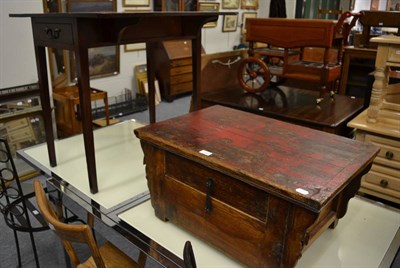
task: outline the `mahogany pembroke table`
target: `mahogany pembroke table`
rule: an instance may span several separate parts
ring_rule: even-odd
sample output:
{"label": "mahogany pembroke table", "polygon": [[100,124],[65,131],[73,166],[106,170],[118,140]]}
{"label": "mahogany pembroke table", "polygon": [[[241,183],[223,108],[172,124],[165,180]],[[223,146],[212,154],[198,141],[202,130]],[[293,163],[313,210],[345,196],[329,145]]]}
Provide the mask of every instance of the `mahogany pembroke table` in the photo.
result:
{"label": "mahogany pembroke table", "polygon": [[49,158],[50,163],[53,167],[57,165],[52,123],[45,47],[67,49],[75,52],[76,62],[76,71],[78,82],[80,105],[82,113],[82,126],[90,188],[92,193],[98,192],[96,165],[94,146],[91,108],[88,57],[88,49],[92,47],[98,47],[124,44],[146,42],[147,56],[147,64],[149,84],[149,99],[150,121],[155,123],[154,82],[154,61],[152,55],[156,42],[165,40],[184,39],[192,41],[193,77],[193,84],[194,110],[198,107],[197,95],[200,84],[201,28],[205,23],[217,20],[219,15],[230,14],[237,14],[232,12],[149,12],[127,13],[101,12],[103,13],[58,13],[36,14],[10,14],[11,17],[31,17],[41,96]]}

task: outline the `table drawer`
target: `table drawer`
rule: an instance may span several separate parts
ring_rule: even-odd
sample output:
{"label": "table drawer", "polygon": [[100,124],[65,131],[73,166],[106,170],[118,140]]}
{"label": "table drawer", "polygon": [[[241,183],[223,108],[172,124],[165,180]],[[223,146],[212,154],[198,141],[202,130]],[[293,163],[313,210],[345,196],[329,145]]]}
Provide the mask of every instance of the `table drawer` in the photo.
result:
{"label": "table drawer", "polygon": [[37,42],[42,42],[46,43],[51,41],[52,44],[68,44],[72,45],[73,43],[72,25],[70,24],[57,24],[39,23],[35,23],[33,28],[34,34],[38,39],[39,41]]}
{"label": "table drawer", "polygon": [[400,47],[398,46],[396,47],[390,47],[389,50],[388,61],[391,62],[396,63],[400,63]]}
{"label": "table drawer", "polygon": [[191,82],[187,82],[178,84],[173,84],[170,86],[170,90],[172,94],[173,93],[172,95],[176,95],[178,94],[192,91],[193,85],[193,83]]}
{"label": "table drawer", "polygon": [[[364,176],[364,180],[369,183],[379,186],[382,190],[387,189],[391,189],[389,190],[397,191],[400,195],[400,177],[399,179],[400,170],[393,170],[387,169],[386,171],[384,167],[374,167],[376,168],[372,170]],[[397,173],[397,176],[394,175]]]}
{"label": "table drawer", "polygon": [[192,67],[192,58],[186,58],[182,59],[176,60],[171,61],[171,67],[176,67],[185,66],[190,65],[188,66]]}
{"label": "table drawer", "polygon": [[192,66],[183,66],[179,67],[171,68],[170,73],[171,76],[183,74],[188,73],[192,73]]}
{"label": "table drawer", "polygon": [[170,81],[171,85],[176,84],[187,82],[192,82],[192,73],[186,73],[188,74],[184,74],[175,76],[171,76],[171,80]]}
{"label": "table drawer", "polygon": [[218,200],[218,203],[225,204],[236,208],[244,213],[256,218],[261,221],[266,221],[267,211],[268,194],[247,184],[223,174],[207,168],[199,164],[187,160],[173,154],[166,154],[166,175],[196,190],[202,197],[198,209],[202,210],[206,209],[207,198],[205,198],[208,193],[210,204],[209,214],[214,213],[213,204],[213,200]]}
{"label": "table drawer", "polygon": [[400,142],[394,140],[368,134],[366,134],[365,138],[365,142],[368,142],[376,145],[380,147],[381,149],[379,153],[373,162],[385,165],[398,169],[400,169]]}

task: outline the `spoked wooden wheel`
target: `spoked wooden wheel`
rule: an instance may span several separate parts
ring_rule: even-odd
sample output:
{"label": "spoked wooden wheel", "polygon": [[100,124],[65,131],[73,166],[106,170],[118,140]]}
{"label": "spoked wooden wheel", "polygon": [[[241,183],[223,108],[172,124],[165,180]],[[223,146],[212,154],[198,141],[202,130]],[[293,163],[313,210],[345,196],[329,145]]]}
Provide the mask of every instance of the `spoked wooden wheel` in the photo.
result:
{"label": "spoked wooden wheel", "polygon": [[238,78],[240,86],[250,93],[255,93],[260,92],[268,88],[270,81],[270,72],[266,64],[259,58],[250,57],[243,60],[240,65],[238,69]]}

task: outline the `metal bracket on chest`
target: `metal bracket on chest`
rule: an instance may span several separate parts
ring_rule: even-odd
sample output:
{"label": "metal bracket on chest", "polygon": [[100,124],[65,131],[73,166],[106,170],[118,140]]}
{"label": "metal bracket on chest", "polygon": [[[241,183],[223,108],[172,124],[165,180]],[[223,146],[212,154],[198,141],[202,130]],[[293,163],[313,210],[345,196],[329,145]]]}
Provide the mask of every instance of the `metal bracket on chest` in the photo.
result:
{"label": "metal bracket on chest", "polygon": [[206,183],[206,200],[205,209],[207,213],[210,213],[212,209],[211,198],[212,192],[213,194],[214,184],[215,184],[213,180],[212,179],[208,179]]}

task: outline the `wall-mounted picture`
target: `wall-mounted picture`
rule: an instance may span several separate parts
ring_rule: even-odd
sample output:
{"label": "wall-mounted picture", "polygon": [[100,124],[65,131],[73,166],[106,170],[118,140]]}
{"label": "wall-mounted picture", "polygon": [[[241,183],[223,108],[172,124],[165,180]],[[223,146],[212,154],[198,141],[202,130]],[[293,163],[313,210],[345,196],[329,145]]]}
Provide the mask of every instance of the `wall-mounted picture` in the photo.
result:
{"label": "wall-mounted picture", "polygon": [[242,34],[245,34],[246,32],[247,27],[246,22],[247,19],[250,18],[257,18],[257,12],[243,12],[242,15]]}
{"label": "wall-mounted picture", "polygon": [[150,6],[150,0],[123,0],[123,6],[126,7],[132,7],[137,6],[135,7],[146,6],[146,7]]}
{"label": "wall-mounted picture", "polygon": [[387,3],[387,11],[400,11],[400,0],[388,0]]}
{"label": "wall-mounted picture", "polygon": [[[200,2],[199,1],[197,10],[203,12],[218,12],[220,7],[220,3],[201,2]],[[213,22],[210,22],[205,24],[204,26],[205,28],[216,27],[217,25],[217,21]]]}
{"label": "wall-mounted picture", "polygon": [[239,1],[241,0],[222,0],[222,9],[238,9],[239,7]]}
{"label": "wall-mounted picture", "polygon": [[138,51],[145,50],[146,48],[146,44],[144,43],[136,43],[132,44],[126,44],[124,47],[124,51],[127,52]]}
{"label": "wall-mounted picture", "polygon": [[[120,57],[119,46],[109,46],[103,47],[90,48],[88,52],[89,56],[89,69],[90,77],[93,78],[115,75],[119,73]],[[66,6],[68,12],[104,12],[109,11],[111,12],[116,11],[116,0],[66,0]],[[70,54],[70,67],[71,81],[76,81],[76,75],[75,56],[72,51]]]}
{"label": "wall-mounted picture", "polygon": [[116,0],[66,0],[66,7],[68,12],[93,12],[112,11],[116,11]]}
{"label": "wall-mounted picture", "polygon": [[237,14],[235,15],[224,15],[223,19],[223,26],[222,31],[225,32],[235,32],[237,28],[238,19],[238,15]]}
{"label": "wall-mounted picture", "polygon": [[258,0],[241,0],[241,9],[258,9]]}

